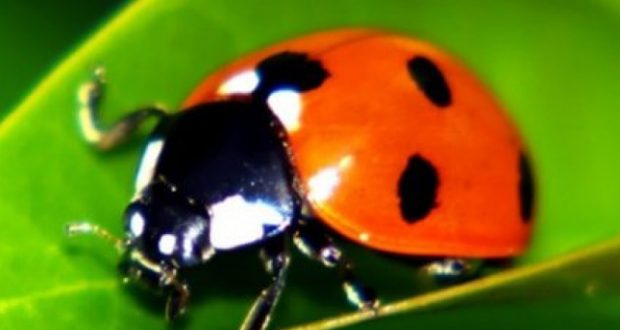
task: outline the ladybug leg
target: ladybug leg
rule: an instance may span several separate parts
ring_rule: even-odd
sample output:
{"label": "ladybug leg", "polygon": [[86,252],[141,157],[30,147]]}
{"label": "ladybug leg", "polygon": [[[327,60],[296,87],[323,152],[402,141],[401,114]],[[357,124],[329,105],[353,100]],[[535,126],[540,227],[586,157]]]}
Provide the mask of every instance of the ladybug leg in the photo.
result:
{"label": "ladybug leg", "polygon": [[185,312],[189,299],[190,294],[189,289],[185,283],[180,282],[174,278],[173,282],[166,284],[167,286],[168,296],[166,306],[166,319],[170,321],[176,319],[177,317]]}
{"label": "ladybug leg", "polygon": [[423,267],[423,271],[432,279],[437,282],[449,284],[463,282],[476,276],[482,265],[482,261],[474,259],[470,260],[459,258],[444,258],[432,262]]}
{"label": "ladybug leg", "polygon": [[294,243],[302,253],[312,259],[319,261],[325,266],[331,268],[336,268],[340,271],[343,282],[343,288],[349,302],[360,309],[375,309],[379,306],[379,302],[373,290],[365,286],[358,280],[353,271],[351,263],[344,257],[342,252],[333,242],[332,238],[325,233],[323,228],[316,223],[317,219],[308,219],[299,221],[299,226],[294,235]]}
{"label": "ladybug leg", "polygon": [[284,287],[289,263],[289,256],[283,238],[277,238],[270,241],[263,247],[260,255],[266,270],[272,277],[272,283],[265,289],[261,293],[254,303],[242,325],[240,330],[261,330],[266,328],[269,322],[271,314],[279,299],[281,293]]}
{"label": "ladybug leg", "polygon": [[79,122],[83,135],[87,142],[102,150],[108,150],[113,148],[125,141],[134,132],[148,119],[152,117],[160,119],[166,116],[166,111],[161,108],[156,106],[152,106],[139,109],[127,115],[116,122],[108,129],[102,128],[100,123],[99,112],[104,86],[104,72],[103,68],[96,68],[93,79],[81,86],[78,93],[79,109]]}

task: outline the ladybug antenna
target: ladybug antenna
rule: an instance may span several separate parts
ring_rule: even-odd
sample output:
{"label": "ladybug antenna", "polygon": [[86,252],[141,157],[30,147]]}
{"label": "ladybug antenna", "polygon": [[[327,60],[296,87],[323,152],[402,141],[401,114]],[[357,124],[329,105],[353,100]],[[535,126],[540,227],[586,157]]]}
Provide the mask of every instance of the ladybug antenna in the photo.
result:
{"label": "ladybug antenna", "polygon": [[65,226],[65,231],[66,235],[72,237],[72,236],[88,234],[96,236],[105,240],[114,245],[119,252],[124,252],[129,242],[120,238],[111,233],[107,230],[95,224],[87,222],[77,222],[75,223],[70,223]]}

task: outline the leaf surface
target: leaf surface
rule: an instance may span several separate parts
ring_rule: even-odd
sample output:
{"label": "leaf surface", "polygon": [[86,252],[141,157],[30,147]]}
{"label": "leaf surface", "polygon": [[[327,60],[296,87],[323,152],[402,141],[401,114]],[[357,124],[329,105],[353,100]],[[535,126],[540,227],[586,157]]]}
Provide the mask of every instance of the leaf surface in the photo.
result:
{"label": "leaf surface", "polygon": [[[132,178],[138,153],[134,145],[106,155],[95,153],[81,141],[76,122],[76,89],[99,63],[107,68],[109,81],[104,116],[109,121],[139,106],[157,102],[174,109],[203,77],[243,53],[307,32],[346,26],[361,26],[388,29],[433,41],[463,59],[486,81],[521,127],[535,161],[540,192],[538,224],[529,253],[517,261],[516,270],[410,301],[410,308],[424,310],[356,325],[358,329],[381,329],[411,326],[439,329],[469,328],[486,329],[514,329],[551,327],[561,321],[568,329],[601,328],[620,323],[617,307],[620,300],[608,279],[617,277],[617,267],[606,267],[618,260],[616,241],[563,258],[563,267],[552,267],[554,258],[610,238],[620,233],[620,181],[619,114],[617,106],[620,49],[618,12],[612,2],[492,0],[458,1],[370,1],[340,0],[322,4],[309,0],[291,1],[275,0],[256,2],[144,0],[131,4],[70,55],[0,124],[0,217],[3,222],[0,238],[1,281],[0,286],[0,329],[169,329],[163,318],[163,298],[119,283],[115,267],[118,258],[113,249],[99,241],[83,238],[68,240],[62,233],[64,223],[86,218],[121,234],[120,214],[131,196]],[[242,252],[216,260],[190,275],[195,291],[188,315],[174,329],[235,329],[266,280],[253,253]],[[295,255],[291,279],[274,322],[281,328],[347,312],[335,275]],[[348,247],[363,279],[374,286],[390,302],[420,293],[413,271],[355,247]],[[535,294],[533,300],[514,293]],[[439,310],[430,307],[453,307]]]}

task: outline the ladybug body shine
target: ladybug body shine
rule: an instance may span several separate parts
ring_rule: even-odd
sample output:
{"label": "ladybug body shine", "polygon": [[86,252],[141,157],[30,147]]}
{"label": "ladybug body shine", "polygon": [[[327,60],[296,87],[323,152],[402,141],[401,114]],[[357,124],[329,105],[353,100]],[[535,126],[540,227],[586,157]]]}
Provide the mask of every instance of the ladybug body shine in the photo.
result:
{"label": "ladybug body shine", "polygon": [[457,278],[469,275],[468,259],[506,258],[518,255],[526,248],[534,207],[532,174],[521,139],[497,103],[471,73],[439,49],[418,40],[367,30],[342,30],[307,36],[286,42],[243,58],[206,79],[186,100],[183,111],[168,114],[154,107],[137,110],[107,130],[98,127],[98,104],[101,87],[99,78],[83,87],[80,94],[82,131],[89,142],[106,149],[118,144],[150,116],[160,119],[147,143],[137,176],[135,197],[125,211],[126,239],[120,241],[93,224],[70,224],[69,233],[90,232],[113,240],[126,254],[123,271],[129,277],[169,293],[167,315],[171,319],[184,311],[190,291],[177,274],[178,269],[205,263],[212,255],[252,244],[260,245],[266,269],[274,280],[257,299],[242,329],[264,329],[284,284],[288,262],[286,241],[289,236],[301,252],[329,267],[340,268],[349,300],[360,308],[377,308],[375,295],[354,277],[351,266],[331,238],[332,231],[371,249],[404,256],[435,257],[428,272]]}

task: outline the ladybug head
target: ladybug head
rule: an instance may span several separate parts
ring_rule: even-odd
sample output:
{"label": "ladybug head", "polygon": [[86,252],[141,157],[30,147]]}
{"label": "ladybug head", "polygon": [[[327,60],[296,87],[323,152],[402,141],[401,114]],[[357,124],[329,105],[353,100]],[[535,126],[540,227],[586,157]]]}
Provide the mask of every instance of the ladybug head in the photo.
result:
{"label": "ladybug head", "polygon": [[209,241],[209,217],[206,209],[178,192],[175,188],[163,182],[156,182],[147,187],[140,196],[130,203],[125,212],[124,218],[127,235],[125,239],[118,238],[99,226],[89,223],[74,223],[67,226],[68,235],[85,234],[93,234],[112,242],[124,256],[119,266],[121,274],[125,280],[139,283],[147,287],[160,290],[168,295],[167,317],[174,318],[182,312],[188,298],[187,286],[177,278],[177,270],[182,267],[191,266],[206,261],[215,253]]}
{"label": "ladybug head", "polygon": [[176,268],[195,265],[208,259],[213,253],[209,238],[209,215],[203,206],[182,194],[169,184],[160,181],[150,184],[126,209],[124,217],[126,231],[128,235],[128,253],[138,253],[152,262]]}

